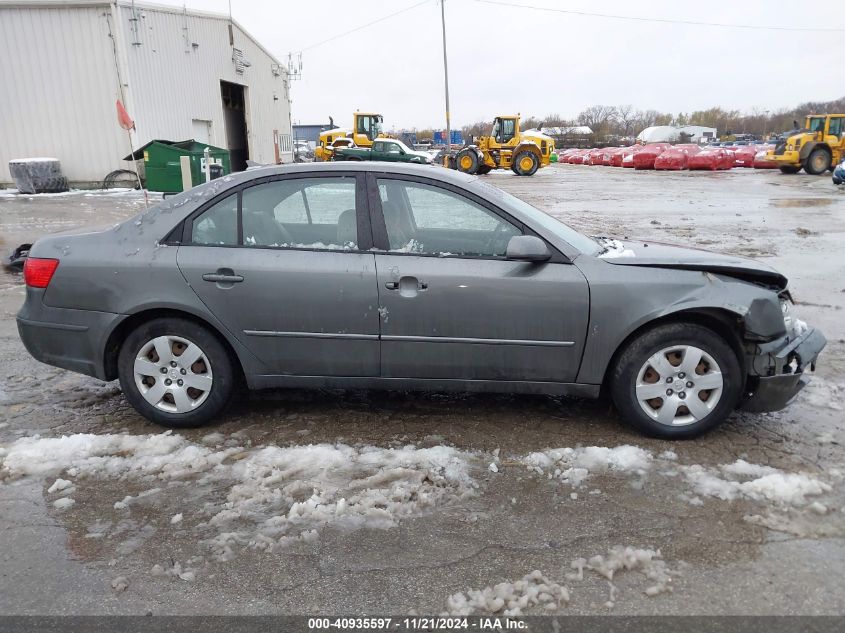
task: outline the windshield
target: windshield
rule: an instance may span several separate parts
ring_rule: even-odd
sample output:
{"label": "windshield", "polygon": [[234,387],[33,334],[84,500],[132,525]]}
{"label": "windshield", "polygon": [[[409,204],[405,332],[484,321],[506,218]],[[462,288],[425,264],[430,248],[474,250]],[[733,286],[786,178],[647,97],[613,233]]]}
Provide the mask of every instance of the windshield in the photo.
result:
{"label": "windshield", "polygon": [[813,132],[824,131],[825,117],[814,117],[809,119],[809,124],[808,129]]}
{"label": "windshield", "polygon": [[597,242],[573,229],[558,219],[522,200],[494,186],[477,179],[474,184],[481,188],[486,194],[515,208],[533,221],[552,232],[584,254],[595,255],[601,248]]}

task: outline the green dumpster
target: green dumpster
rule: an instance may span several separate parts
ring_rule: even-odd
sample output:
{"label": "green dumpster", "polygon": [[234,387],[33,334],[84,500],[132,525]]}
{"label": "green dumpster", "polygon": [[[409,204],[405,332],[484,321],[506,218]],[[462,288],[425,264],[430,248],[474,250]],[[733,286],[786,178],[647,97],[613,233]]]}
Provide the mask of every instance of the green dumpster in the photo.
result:
{"label": "green dumpster", "polygon": [[191,178],[193,187],[206,181],[203,167],[204,150],[208,148],[212,161],[222,163],[223,174],[228,174],[232,171],[229,150],[205,144],[192,139],[178,142],[163,140],[153,140],[123,159],[129,161],[143,159],[146,187],[150,191],[170,193],[183,191],[180,158],[187,155],[190,159]]}

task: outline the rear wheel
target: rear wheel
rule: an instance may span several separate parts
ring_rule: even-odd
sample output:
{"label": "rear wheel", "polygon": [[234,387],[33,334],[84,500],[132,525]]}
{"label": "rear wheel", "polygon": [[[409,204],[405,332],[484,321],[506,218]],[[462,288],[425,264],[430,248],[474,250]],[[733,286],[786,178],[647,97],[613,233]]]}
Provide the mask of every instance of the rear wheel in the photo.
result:
{"label": "rear wheel", "polygon": [[223,410],[231,397],[234,385],[234,374],[232,362],[222,343],[209,330],[190,321],[177,318],[162,318],[153,320],[138,327],[124,340],[118,359],[118,370],[121,386],[131,405],[147,419],[165,426],[180,428],[199,426],[211,420]]}
{"label": "rear wheel", "polygon": [[832,160],[831,153],[826,149],[822,147],[818,147],[811,152],[805,161],[804,168],[807,173],[813,175],[822,175],[830,169]]}
{"label": "rear wheel", "polygon": [[699,325],[684,323],[661,325],[646,332],[627,345],[613,369],[610,387],[614,403],[625,421],[647,435],[668,439],[686,439],[696,437],[710,430],[722,422],[734,408],[741,394],[742,378],[740,365],[736,355],[727,342],[713,331]]}
{"label": "rear wheel", "polygon": [[456,157],[456,166],[459,171],[470,174],[475,174],[479,168],[479,161],[478,156],[475,151],[468,149],[464,149],[459,152]]}
{"label": "rear wheel", "polygon": [[787,165],[781,165],[779,168],[782,173],[787,174],[796,174],[801,171],[801,166]]}
{"label": "rear wheel", "polygon": [[522,176],[529,176],[534,174],[539,167],[539,160],[533,152],[525,150],[518,153],[514,158],[513,164],[515,173]]}

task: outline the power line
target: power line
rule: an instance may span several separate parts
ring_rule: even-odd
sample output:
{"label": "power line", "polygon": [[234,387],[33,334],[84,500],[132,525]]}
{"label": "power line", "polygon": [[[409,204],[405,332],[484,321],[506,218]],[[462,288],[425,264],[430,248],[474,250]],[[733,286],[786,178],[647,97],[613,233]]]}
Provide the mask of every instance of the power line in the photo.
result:
{"label": "power line", "polygon": [[430,0],[423,0],[423,1],[372,21],[354,28],[350,30],[333,36],[327,39],[300,49],[298,52],[303,52],[323,45],[351,34],[412,10],[430,2]]}
{"label": "power line", "polygon": [[666,18],[652,18],[624,15],[611,14],[565,9],[516,4],[499,0],[474,0],[475,2],[511,8],[518,8],[579,16],[631,21],[671,24],[753,30],[790,31],[805,32],[815,32],[838,33],[845,32],[845,28],[796,27],[790,26],[774,26],[709,22]]}

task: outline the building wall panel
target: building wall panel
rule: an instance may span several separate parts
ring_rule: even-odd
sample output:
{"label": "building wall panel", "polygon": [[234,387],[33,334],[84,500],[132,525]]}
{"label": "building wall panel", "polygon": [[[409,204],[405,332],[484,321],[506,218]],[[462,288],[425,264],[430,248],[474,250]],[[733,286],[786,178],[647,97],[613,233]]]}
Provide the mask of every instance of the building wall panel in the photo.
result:
{"label": "building wall panel", "polygon": [[73,181],[98,181],[112,170],[128,165],[118,160],[130,152],[126,133],[117,125],[114,101],[119,93],[111,42],[103,7],[33,8],[0,7],[0,52],[4,61],[0,66],[0,183],[11,183],[8,165],[10,159],[43,156],[60,158],[66,176]]}
{"label": "building wall panel", "polygon": [[[236,71],[226,17],[135,3],[135,14],[130,2],[107,3],[88,0],[65,2],[44,0],[34,3],[0,2],[0,106],[0,184],[10,184],[9,159],[50,155],[61,160],[65,174],[72,182],[96,182],[115,169],[132,168],[132,164],[120,160],[130,152],[127,133],[116,124],[115,100],[123,96],[128,111],[136,123],[135,148],[153,139],[182,140],[195,137],[196,121],[210,121],[209,136],[211,144],[227,147],[220,80],[246,85],[248,139],[251,159],[261,162],[275,162],[273,130],[278,130],[283,142],[282,162],[292,162],[289,96],[285,70],[277,67],[274,58],[234,23],[234,44],[250,64],[241,75]],[[137,17],[137,36],[132,27],[132,15]]]}
{"label": "building wall panel", "polygon": [[[137,124],[139,142],[143,144],[154,138],[182,140],[194,137],[194,120],[211,120],[210,138],[212,144],[226,147],[226,124],[220,89],[221,80],[246,86],[248,139],[251,159],[271,164],[275,160],[273,130],[290,136],[290,114],[285,72],[279,69],[273,74],[275,61],[234,24],[235,47],[243,51],[244,57],[250,64],[241,75],[236,72],[229,40],[228,19],[167,10],[136,9],[139,27],[137,41],[131,26],[132,6],[123,4],[118,13],[128,69],[127,97]],[[288,153],[281,158],[288,163],[293,157]]]}

